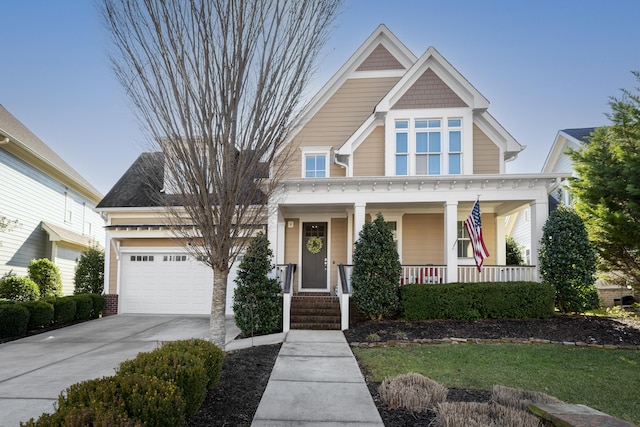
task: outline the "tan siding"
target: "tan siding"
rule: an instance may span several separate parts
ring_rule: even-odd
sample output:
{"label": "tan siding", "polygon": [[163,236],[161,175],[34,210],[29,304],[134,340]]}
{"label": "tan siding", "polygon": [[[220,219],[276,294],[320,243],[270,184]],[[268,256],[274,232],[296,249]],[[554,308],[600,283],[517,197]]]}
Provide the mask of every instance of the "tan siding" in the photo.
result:
{"label": "tan siding", "polygon": [[496,174],[500,172],[500,152],[497,146],[491,141],[487,135],[474,124],[473,129],[473,174]]}
{"label": "tan siding", "polygon": [[347,260],[347,218],[333,218],[331,221],[331,262],[330,269],[331,273],[330,284],[330,290],[333,291],[338,282],[338,264],[346,264]]}
{"label": "tan siding", "polygon": [[129,239],[121,241],[121,247],[150,247],[154,248],[159,247],[167,247],[171,248],[175,247],[180,248],[184,248],[185,244],[184,239],[158,238],[139,238],[137,239]]}
{"label": "tan siding", "polygon": [[431,69],[427,69],[423,74],[402,96],[391,109],[439,108],[444,108],[467,107],[466,103],[456,95],[454,91],[443,82]]}
{"label": "tan siding", "polygon": [[497,264],[496,251],[496,223],[495,214],[492,213],[488,214],[482,214],[482,227],[483,239],[485,243],[486,248],[490,255],[484,262],[488,265],[493,265]]}
{"label": "tan siding", "polygon": [[110,244],[110,256],[109,275],[108,292],[106,293],[112,294],[116,294],[117,292],[118,263],[116,253],[113,247]]}
{"label": "tan siding", "polygon": [[380,43],[365,60],[361,64],[356,70],[357,71],[391,70],[404,69],[401,63]]}
{"label": "tan siding", "polygon": [[[299,219],[285,219],[285,249],[284,260],[285,264],[291,263],[299,265],[294,274],[293,283],[296,284],[298,279],[297,275],[299,270],[300,264],[298,257],[299,251],[299,244],[300,240],[299,231]],[[293,227],[289,229],[288,225],[289,221],[293,221]],[[293,289],[297,289],[296,285]]]}
{"label": "tan siding", "polygon": [[385,159],[384,155],[385,151],[384,142],[384,127],[380,126],[375,129],[355,151],[353,164],[354,169],[353,176],[384,176]]}
{"label": "tan siding", "polygon": [[404,214],[402,222],[402,252],[403,256],[402,263],[406,265],[417,264],[417,265],[432,264],[440,264],[444,263],[443,249],[444,233],[443,225],[444,223],[444,218],[443,214]]}
{"label": "tan siding", "polygon": [[[306,146],[316,146],[340,148],[372,112],[374,107],[395,84],[399,78],[386,78],[350,79],[346,81],[297,135],[292,142],[292,148],[293,152],[287,165],[285,177],[290,178],[301,178],[302,166],[302,154],[299,148]],[[336,165],[331,165],[331,176],[344,176],[346,170]]]}

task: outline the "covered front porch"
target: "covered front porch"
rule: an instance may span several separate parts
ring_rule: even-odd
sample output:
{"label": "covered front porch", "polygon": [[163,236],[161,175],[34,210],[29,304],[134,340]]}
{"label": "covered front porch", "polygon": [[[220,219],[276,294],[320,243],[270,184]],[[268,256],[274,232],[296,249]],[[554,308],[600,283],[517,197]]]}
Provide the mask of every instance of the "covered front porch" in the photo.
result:
{"label": "covered front porch", "polygon": [[[364,223],[380,212],[392,229],[401,263],[405,266],[401,282],[410,283],[420,279],[442,283],[499,280],[537,280],[537,247],[548,212],[548,193],[561,179],[556,175],[534,174],[530,175],[497,175],[442,177],[393,177],[302,179],[286,181],[281,190],[270,202],[269,239],[278,265],[291,264],[296,266],[291,285],[293,294],[309,292],[335,294],[339,284],[338,265],[352,265],[354,244]],[[517,269],[505,267],[505,226],[508,216],[526,207],[530,208],[531,258],[529,267]],[[484,239],[490,254],[485,261],[486,267],[480,275],[476,270],[469,239],[463,225],[477,197],[480,201]]]}

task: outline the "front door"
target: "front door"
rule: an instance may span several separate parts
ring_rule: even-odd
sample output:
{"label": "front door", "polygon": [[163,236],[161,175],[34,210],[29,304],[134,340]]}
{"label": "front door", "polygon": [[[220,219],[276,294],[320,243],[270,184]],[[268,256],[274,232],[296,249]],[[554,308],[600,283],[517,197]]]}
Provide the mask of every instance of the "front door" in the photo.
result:
{"label": "front door", "polygon": [[323,291],[327,289],[327,246],[328,242],[327,235],[327,222],[317,223],[303,223],[302,254],[302,282],[301,286],[302,290],[310,290]]}

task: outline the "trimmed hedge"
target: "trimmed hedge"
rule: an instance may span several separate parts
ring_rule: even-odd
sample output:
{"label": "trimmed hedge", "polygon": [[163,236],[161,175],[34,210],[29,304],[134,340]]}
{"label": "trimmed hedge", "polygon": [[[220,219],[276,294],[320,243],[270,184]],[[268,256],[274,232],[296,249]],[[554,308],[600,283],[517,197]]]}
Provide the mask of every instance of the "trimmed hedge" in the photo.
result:
{"label": "trimmed hedge", "polygon": [[106,303],[105,297],[103,295],[95,293],[89,293],[91,294],[86,294],[88,295],[92,298],[93,304],[93,309],[91,314],[91,318],[93,319],[97,319],[102,311]]}
{"label": "trimmed hedge", "polygon": [[87,320],[91,318],[93,311],[93,300],[91,296],[87,294],[80,294],[72,296],[68,298],[73,298],[76,303],[76,310],[74,318],[76,320]]}
{"label": "trimmed hedge", "polygon": [[42,300],[40,301],[29,301],[20,304],[29,310],[30,314],[28,325],[28,330],[40,329],[51,325],[54,317],[54,309],[53,305]]}
{"label": "trimmed hedge", "polygon": [[6,338],[18,336],[22,336],[26,333],[30,315],[29,310],[22,305],[23,304],[0,304],[0,338]]}
{"label": "trimmed hedge", "polygon": [[25,301],[33,301],[38,299],[40,295],[38,285],[32,280],[27,277],[9,276],[1,280],[0,281],[0,298],[4,298],[20,302]]}
{"label": "trimmed hedge", "polygon": [[508,318],[520,318],[527,319],[552,317],[554,310],[555,291],[551,285],[534,282],[515,282],[501,283],[486,283],[416,284],[407,285],[400,288],[401,310],[402,317],[407,320],[448,319],[462,319],[469,320],[487,318],[503,319]]}
{"label": "trimmed hedge", "polygon": [[193,355],[204,363],[205,371],[208,378],[207,388],[210,390],[214,388],[219,381],[224,357],[223,351],[212,342],[201,339],[191,339],[165,343],[162,347],[169,351],[174,351],[180,353],[188,353]]}
{"label": "trimmed hedge", "polygon": [[117,370],[117,375],[124,376],[132,374],[139,374],[156,377],[171,382],[181,389],[183,398],[185,402],[185,411],[187,416],[195,414],[202,404],[206,396],[209,378],[205,371],[204,362],[192,354],[180,352],[169,347],[161,347],[149,353],[139,353],[135,359],[122,362]]}
{"label": "trimmed hedge", "polygon": [[76,301],[73,296],[68,296],[64,297],[58,298],[53,301],[54,309],[54,322],[59,325],[67,325],[71,323],[74,319],[76,314]]}

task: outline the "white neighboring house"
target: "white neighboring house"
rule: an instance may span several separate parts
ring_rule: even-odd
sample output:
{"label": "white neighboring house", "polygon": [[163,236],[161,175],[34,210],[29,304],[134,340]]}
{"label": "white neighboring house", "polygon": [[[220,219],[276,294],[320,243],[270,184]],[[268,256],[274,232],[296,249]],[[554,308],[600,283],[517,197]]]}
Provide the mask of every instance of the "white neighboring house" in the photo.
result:
{"label": "white neighboring house", "polygon": [[[567,129],[559,130],[542,169],[541,173],[558,173],[575,175],[573,164],[567,153],[568,149],[578,149],[582,143],[588,142],[588,138],[595,129],[595,127]],[[505,224],[506,234],[514,238],[516,242],[522,246],[522,257],[526,265],[531,263],[531,258],[530,208],[528,207],[510,216]],[[549,200],[549,212],[555,210],[559,204],[570,205],[570,195],[566,188],[570,181],[566,180],[555,186],[550,187]]]}
{"label": "white neighboring house", "polygon": [[10,113],[0,104],[0,193],[0,214],[11,221],[17,220],[18,224],[13,228],[0,233],[0,277],[11,271],[20,276],[26,276],[29,263],[32,259],[49,258],[61,269],[64,294],[72,294],[74,289],[74,276],[76,264],[82,252],[94,245],[104,248],[104,220],[94,209],[102,197],[101,193]]}

